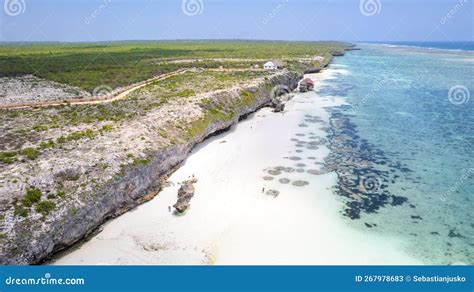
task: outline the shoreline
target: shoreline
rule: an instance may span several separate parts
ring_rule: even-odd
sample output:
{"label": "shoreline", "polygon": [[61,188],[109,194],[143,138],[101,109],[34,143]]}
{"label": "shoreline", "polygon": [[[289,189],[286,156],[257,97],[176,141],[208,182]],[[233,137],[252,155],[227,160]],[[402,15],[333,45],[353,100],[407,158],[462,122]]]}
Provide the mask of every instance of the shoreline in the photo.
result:
{"label": "shoreline", "polygon": [[[166,187],[152,200],[105,224],[102,231],[76,249],[56,260],[52,264],[267,264],[420,264],[397,249],[402,244],[396,239],[390,239],[364,234],[349,227],[337,211],[342,209],[342,204],[332,192],[336,183],[336,173],[313,175],[296,170],[277,175],[270,181],[261,178],[269,176],[268,171],[282,165],[286,167],[312,163],[320,166],[330,151],[324,144],[306,151],[294,146],[295,134],[313,136],[324,139],[326,134],[323,128],[328,125],[329,113],[323,108],[340,105],[343,101],[329,97],[315,97],[313,92],[298,95],[287,103],[287,108],[283,114],[271,113],[265,108],[258,111],[250,118],[234,126],[227,132],[211,138],[200,144],[194,149],[179,169],[168,178],[172,185]],[[168,208],[176,199],[177,183],[192,175],[197,177],[196,193],[186,214],[178,217],[169,212]],[[320,85],[334,76],[338,69],[330,68],[318,74],[308,75]],[[310,183],[304,187],[278,182],[283,176],[293,182],[302,180]],[[304,119],[322,124],[320,129],[300,126],[309,122]],[[270,189],[279,191],[279,195],[275,198],[264,193]],[[303,158],[296,160],[290,158],[303,156],[302,152],[313,159]],[[348,237],[352,244],[347,247]]]}

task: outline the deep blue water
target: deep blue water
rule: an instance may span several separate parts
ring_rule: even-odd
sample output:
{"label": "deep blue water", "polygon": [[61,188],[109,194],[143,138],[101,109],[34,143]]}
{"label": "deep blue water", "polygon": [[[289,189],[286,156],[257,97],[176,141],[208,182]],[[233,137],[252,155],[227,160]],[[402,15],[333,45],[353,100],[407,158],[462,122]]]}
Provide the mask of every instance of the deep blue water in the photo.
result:
{"label": "deep blue water", "polygon": [[[361,45],[362,50],[350,52],[344,57],[336,59],[333,67],[342,72],[328,86],[319,90],[321,94],[344,97],[349,105],[339,109],[337,114],[341,114],[348,119],[350,126],[346,132],[354,136],[351,145],[356,145],[361,152],[368,148],[378,159],[366,158],[370,167],[362,170],[364,175],[369,171],[375,181],[374,192],[363,197],[372,199],[373,205],[363,208],[358,219],[350,220],[351,224],[368,231],[401,238],[406,252],[428,264],[474,263],[474,96],[474,52],[464,51],[435,50],[381,45]],[[393,201],[386,194],[407,198],[399,204],[378,204]],[[350,202],[347,206],[361,207],[358,203]],[[352,172],[360,176],[361,169]]]}
{"label": "deep blue water", "polygon": [[436,49],[451,50],[461,50],[474,51],[474,41],[452,42],[428,42],[430,41],[422,42],[417,42],[411,41],[413,42],[384,42],[378,44],[383,44],[387,45],[398,46],[426,48]]}

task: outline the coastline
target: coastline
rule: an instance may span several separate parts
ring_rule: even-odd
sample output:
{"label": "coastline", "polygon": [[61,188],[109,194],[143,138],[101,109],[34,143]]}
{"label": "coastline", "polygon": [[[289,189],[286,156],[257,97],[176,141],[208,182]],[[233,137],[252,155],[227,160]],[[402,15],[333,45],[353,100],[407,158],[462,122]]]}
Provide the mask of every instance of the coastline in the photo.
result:
{"label": "coastline", "polygon": [[[283,114],[276,114],[265,108],[258,111],[250,118],[232,127],[230,131],[211,138],[195,148],[180,168],[169,177],[169,184],[152,200],[105,224],[102,231],[76,249],[56,260],[52,264],[269,264],[421,264],[400,251],[402,244],[399,239],[380,237],[351,229],[340,214],[341,204],[338,197],[332,193],[338,179],[334,172],[316,175],[298,170],[305,164],[316,173],[330,150],[322,143],[315,147],[300,148],[302,137],[315,136],[318,142],[325,138],[330,115],[324,108],[343,104],[343,100],[327,96],[318,96],[312,92],[297,95],[289,101]],[[192,175],[197,178],[196,194],[192,201],[190,210],[183,216],[177,216],[169,212],[168,207],[175,202],[178,183]],[[316,81],[317,86],[322,86],[336,74],[344,74],[344,70],[332,67],[318,74],[307,75]],[[270,181],[268,172],[280,166],[294,168],[294,170],[277,174]],[[307,186],[296,186],[291,183],[280,183],[282,178],[295,182],[308,182]],[[280,193],[275,197],[264,194],[269,190],[276,190]],[[307,127],[307,123],[320,124],[320,128]]]}
{"label": "coastline", "polygon": [[[119,119],[124,119],[121,107],[126,105],[131,118],[138,109],[138,114],[145,114],[136,119],[113,126],[100,123],[87,131],[91,135],[78,140],[66,140],[68,147],[55,147],[39,152],[40,156],[33,163],[38,166],[33,173],[22,169],[14,171],[28,173],[34,180],[40,191],[48,192],[48,199],[55,200],[53,212],[49,212],[47,217],[36,211],[29,215],[30,208],[14,202],[14,207],[7,210],[2,230],[7,236],[0,251],[0,262],[12,265],[45,264],[58,255],[73,249],[80,243],[86,241],[109,221],[154,198],[166,184],[167,177],[177,169],[193,149],[205,140],[225,131],[252,113],[272,103],[273,89],[282,86],[290,91],[294,90],[302,77],[299,73],[314,68],[317,72],[326,67],[336,55],[343,55],[344,50],[352,48],[350,44],[341,44],[325,51],[324,60],[315,62],[307,59],[286,70],[272,71],[264,77],[255,78],[237,85],[213,91],[203,91],[189,99],[181,98],[185,103],[173,99],[158,108],[151,95],[138,104],[135,96],[123,105],[109,103],[111,110],[122,113]],[[22,196],[26,186],[22,183],[17,185],[7,184],[9,197]],[[72,176],[65,181],[56,183],[51,171],[62,177],[69,170],[80,176]],[[97,120],[110,113],[107,109],[104,114],[101,107],[91,109]],[[74,123],[70,132],[83,135],[86,131],[81,123],[79,128]],[[64,139],[63,134],[52,127],[53,136],[45,139]],[[50,114],[57,109],[51,107],[43,110]],[[60,107],[66,116],[70,109]],[[176,120],[178,111],[183,115]],[[30,161],[19,166],[26,167]],[[58,164],[55,157],[61,157]],[[56,189],[52,195],[50,188]],[[40,171],[48,167],[49,171]],[[99,156],[101,163],[96,163]]]}

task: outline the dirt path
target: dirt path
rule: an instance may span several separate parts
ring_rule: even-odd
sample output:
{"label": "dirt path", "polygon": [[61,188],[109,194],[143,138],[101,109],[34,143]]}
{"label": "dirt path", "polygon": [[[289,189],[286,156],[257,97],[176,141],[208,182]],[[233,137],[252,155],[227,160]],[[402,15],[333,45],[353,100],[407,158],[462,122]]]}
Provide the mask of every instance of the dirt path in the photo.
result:
{"label": "dirt path", "polygon": [[29,103],[6,105],[0,106],[0,109],[14,109],[44,107],[66,105],[78,105],[97,104],[108,103],[125,98],[128,94],[153,82],[162,80],[178,75],[183,74],[189,71],[191,71],[194,69],[182,69],[169,73],[163,74],[147,80],[128,86],[115,93],[100,97],[85,98],[79,99],[70,99],[41,102],[33,103]]}
{"label": "dirt path", "polygon": [[211,68],[207,69],[195,68],[183,68],[170,73],[163,74],[141,82],[133,84],[110,94],[105,96],[77,99],[69,99],[29,103],[25,103],[6,105],[0,105],[0,109],[12,109],[35,108],[66,105],[72,106],[79,105],[87,105],[108,103],[126,98],[130,93],[154,82],[164,80],[168,78],[190,72],[208,71],[217,72],[232,72],[255,71],[265,71],[262,69],[232,68]]}

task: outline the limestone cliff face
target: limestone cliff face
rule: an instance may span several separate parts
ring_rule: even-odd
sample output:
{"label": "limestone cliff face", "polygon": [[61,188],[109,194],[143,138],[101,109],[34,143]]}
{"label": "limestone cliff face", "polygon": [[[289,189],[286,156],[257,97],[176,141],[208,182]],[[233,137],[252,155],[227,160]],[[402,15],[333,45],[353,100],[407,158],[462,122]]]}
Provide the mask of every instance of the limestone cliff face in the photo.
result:
{"label": "limestone cliff face", "polygon": [[[96,229],[107,220],[119,215],[142,203],[151,199],[159,192],[167,176],[183,162],[194,147],[208,137],[227,129],[247,115],[268,104],[271,100],[271,94],[274,86],[283,85],[292,90],[296,88],[300,78],[297,73],[288,72],[288,73],[275,76],[258,85],[246,88],[246,92],[254,93],[243,102],[233,104],[232,116],[226,119],[213,119],[204,130],[197,134],[188,142],[167,147],[156,151],[146,165],[140,165],[127,170],[124,175],[94,191],[96,195],[78,208],[61,212],[56,216],[43,222],[37,222],[30,220],[15,222],[12,228],[15,232],[2,247],[0,254],[0,263],[4,265],[20,265],[41,263],[57,252],[67,248],[85,237]],[[218,92],[212,99],[217,100],[231,101],[238,99],[242,92],[238,90]]]}

